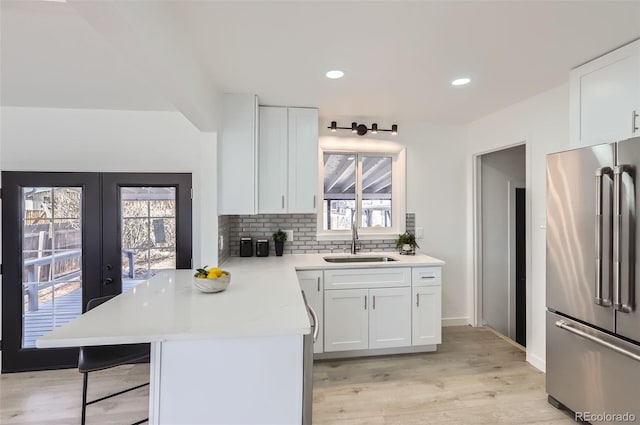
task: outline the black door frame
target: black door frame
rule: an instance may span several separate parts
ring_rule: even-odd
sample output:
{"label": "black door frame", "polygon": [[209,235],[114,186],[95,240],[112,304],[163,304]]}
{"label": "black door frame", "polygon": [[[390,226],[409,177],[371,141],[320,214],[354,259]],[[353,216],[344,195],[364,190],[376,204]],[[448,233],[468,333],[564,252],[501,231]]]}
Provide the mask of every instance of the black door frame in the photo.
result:
{"label": "black door frame", "polygon": [[22,299],[22,207],[16,207],[22,203],[22,187],[82,187],[82,247],[83,251],[82,276],[82,309],[84,313],[88,300],[105,295],[114,295],[122,292],[122,275],[121,252],[114,250],[110,253],[103,247],[120,246],[120,187],[176,187],[176,269],[191,268],[192,246],[192,213],[191,190],[192,176],[188,173],[134,173],[36,172],[2,171],[2,178],[2,342],[2,372],[13,372],[77,367],[78,348],[42,349],[22,347],[22,316],[23,312]]}
{"label": "black door frame", "polygon": [[89,299],[100,296],[99,287],[95,285],[85,285],[85,282],[100,281],[100,246],[87,242],[99,238],[100,226],[100,186],[99,173],[19,172],[2,171],[2,192],[2,228],[2,372],[9,372],[70,367],[77,366],[78,348],[48,349],[22,348],[23,325],[22,286],[23,273],[22,260],[23,237],[22,232],[22,207],[14,208],[22,203],[22,187],[82,187],[83,193],[81,202],[82,214],[82,295],[83,311]]}
{"label": "black door frame", "polygon": [[[190,269],[192,260],[192,205],[191,198],[192,176],[188,173],[102,173],[102,236],[103,246],[120,246],[121,229],[120,210],[120,187],[176,187],[176,269]],[[109,252],[102,250],[102,262],[103,266],[101,280],[103,288],[101,296],[114,295],[122,293],[122,272],[121,253],[115,251]]]}

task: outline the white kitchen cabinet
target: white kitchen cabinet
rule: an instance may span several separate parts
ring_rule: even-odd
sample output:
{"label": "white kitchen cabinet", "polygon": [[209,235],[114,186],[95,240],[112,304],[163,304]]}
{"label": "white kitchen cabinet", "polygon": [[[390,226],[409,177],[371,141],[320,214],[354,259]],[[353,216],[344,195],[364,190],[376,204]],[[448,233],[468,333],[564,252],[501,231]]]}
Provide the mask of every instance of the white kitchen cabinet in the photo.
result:
{"label": "white kitchen cabinet", "polygon": [[386,268],[366,269],[331,269],[325,270],[325,287],[328,289],[342,289],[375,288],[410,286],[412,281],[411,268],[405,267],[384,267]]}
{"label": "white kitchen cabinet", "polygon": [[288,183],[288,213],[316,213],[318,179],[318,110],[314,108],[288,108],[288,155],[289,174]]}
{"label": "white kitchen cabinet", "polygon": [[434,285],[432,286],[414,286],[412,290],[412,346],[441,344],[441,285]]}
{"label": "white kitchen cabinet", "polygon": [[322,270],[313,270],[309,271],[297,271],[298,280],[301,288],[304,292],[307,301],[316,313],[318,320],[319,331],[318,336],[314,344],[314,353],[322,353],[324,349],[324,343],[323,339],[324,331],[324,297],[323,274]]}
{"label": "white kitchen cabinet", "polygon": [[570,137],[573,148],[612,142],[639,135],[640,119],[638,115],[640,111],[640,39],[572,70],[570,74]]}
{"label": "white kitchen cabinet", "polygon": [[369,338],[368,289],[346,289],[344,290],[325,290],[324,297],[324,352],[368,349],[369,345]]}
{"label": "white kitchen cabinet", "polygon": [[288,108],[259,106],[260,126],[259,134],[258,195],[258,207],[260,213],[284,213],[288,210],[286,204],[288,200],[287,188],[288,134]]}
{"label": "white kitchen cabinet", "polygon": [[369,299],[371,307],[369,311],[369,349],[383,348],[402,347],[411,345],[411,287],[403,287],[401,288],[378,288],[369,290]]}
{"label": "white kitchen cabinet", "polygon": [[218,214],[222,215],[231,214],[257,214],[257,151],[258,101],[257,96],[242,94],[224,94],[222,101],[222,116],[220,134],[218,145]]}
{"label": "white kitchen cabinet", "polygon": [[259,159],[259,179],[258,212],[263,213],[315,213],[317,200],[318,112],[315,108],[294,108],[267,106],[260,106]]}

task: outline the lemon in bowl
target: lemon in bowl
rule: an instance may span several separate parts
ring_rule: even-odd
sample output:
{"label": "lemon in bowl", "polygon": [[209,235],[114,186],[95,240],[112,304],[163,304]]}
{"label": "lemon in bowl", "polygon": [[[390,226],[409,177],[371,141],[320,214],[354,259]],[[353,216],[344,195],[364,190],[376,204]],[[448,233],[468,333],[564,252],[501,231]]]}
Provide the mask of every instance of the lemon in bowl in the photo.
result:
{"label": "lemon in bowl", "polygon": [[231,276],[229,272],[216,267],[209,269],[208,270],[206,265],[205,267],[197,269],[193,279],[195,287],[202,292],[209,293],[221,292],[227,289],[230,282]]}

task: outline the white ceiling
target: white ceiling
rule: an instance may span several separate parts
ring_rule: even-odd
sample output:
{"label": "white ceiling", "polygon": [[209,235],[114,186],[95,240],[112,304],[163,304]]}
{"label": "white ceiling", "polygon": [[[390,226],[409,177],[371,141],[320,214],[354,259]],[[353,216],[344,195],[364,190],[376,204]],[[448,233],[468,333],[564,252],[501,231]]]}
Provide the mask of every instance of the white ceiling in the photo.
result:
{"label": "white ceiling", "polygon": [[[177,2],[144,2],[141,7],[157,7],[160,3],[171,9],[173,22],[189,42],[185,50],[192,51],[220,92],[256,93],[263,104],[319,107],[322,116],[364,116],[388,119],[462,123],[478,118],[567,81],[569,69],[640,37],[640,1],[615,2],[609,1],[462,2],[340,1],[256,2],[183,1]],[[147,82],[149,73],[127,60],[113,43],[96,30],[74,9],[74,2],[1,1],[1,104],[6,105],[147,110],[170,110],[174,107],[163,92]],[[448,82],[463,74],[474,78],[470,86],[454,88]],[[323,73],[334,68],[346,71],[342,80],[327,80]],[[165,66],[181,66],[168,55]],[[163,45],[148,46],[151,51]]]}

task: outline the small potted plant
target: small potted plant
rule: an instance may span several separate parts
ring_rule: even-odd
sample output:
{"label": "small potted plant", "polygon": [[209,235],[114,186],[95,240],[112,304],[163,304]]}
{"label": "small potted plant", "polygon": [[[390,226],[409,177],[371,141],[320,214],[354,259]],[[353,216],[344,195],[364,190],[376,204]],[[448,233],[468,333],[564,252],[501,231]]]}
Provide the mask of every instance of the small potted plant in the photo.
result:
{"label": "small potted plant", "polygon": [[396,246],[399,250],[400,254],[409,255],[415,255],[415,248],[419,248],[415,235],[409,232],[404,233],[399,235],[398,239],[396,241]]}
{"label": "small potted plant", "polygon": [[279,230],[273,234],[273,239],[275,244],[276,256],[281,256],[283,255],[283,251],[284,243],[287,239],[287,234],[283,231],[281,229],[277,229]]}

